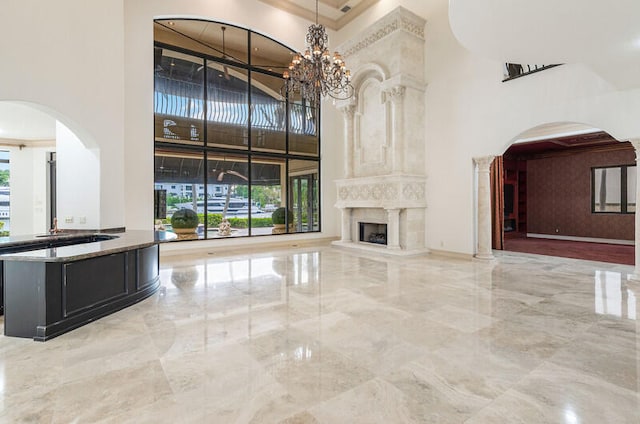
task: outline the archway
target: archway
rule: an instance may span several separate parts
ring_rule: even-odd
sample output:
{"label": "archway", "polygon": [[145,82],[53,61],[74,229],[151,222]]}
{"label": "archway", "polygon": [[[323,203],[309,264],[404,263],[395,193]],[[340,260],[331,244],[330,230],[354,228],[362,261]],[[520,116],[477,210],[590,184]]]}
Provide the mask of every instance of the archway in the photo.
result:
{"label": "archway", "polygon": [[[45,233],[54,226],[54,219],[61,216],[60,227],[78,229],[95,228],[91,225],[99,219],[99,185],[100,177],[99,150],[89,148],[86,142],[91,137],[84,137],[82,141],[76,134],[78,126],[71,123],[67,126],[68,121],[58,113],[42,105],[28,102],[12,101],[0,101],[0,178],[0,222],[4,222],[3,235],[29,235]],[[2,177],[2,172],[7,174],[6,182]]]}
{"label": "archway", "polygon": [[[610,262],[633,265],[634,261],[634,237],[636,174],[634,149],[630,142],[617,140],[605,131],[587,125],[572,123],[552,123],[539,126],[521,133],[495,162],[494,168],[502,166],[500,178],[503,182],[493,186],[494,237],[493,248],[501,248],[496,236],[502,232],[505,250]],[[495,211],[500,199],[496,192],[497,187],[502,189],[503,212]]]}

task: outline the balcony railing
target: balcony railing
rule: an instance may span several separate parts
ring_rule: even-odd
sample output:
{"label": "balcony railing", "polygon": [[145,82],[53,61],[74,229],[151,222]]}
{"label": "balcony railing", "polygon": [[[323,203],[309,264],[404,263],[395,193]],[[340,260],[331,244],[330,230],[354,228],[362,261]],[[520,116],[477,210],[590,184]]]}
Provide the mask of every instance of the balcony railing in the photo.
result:
{"label": "balcony railing", "polygon": [[505,63],[504,72],[504,78],[502,82],[508,81],[538,72],[555,67],[561,65],[559,64],[542,65],[538,64],[523,64]]}

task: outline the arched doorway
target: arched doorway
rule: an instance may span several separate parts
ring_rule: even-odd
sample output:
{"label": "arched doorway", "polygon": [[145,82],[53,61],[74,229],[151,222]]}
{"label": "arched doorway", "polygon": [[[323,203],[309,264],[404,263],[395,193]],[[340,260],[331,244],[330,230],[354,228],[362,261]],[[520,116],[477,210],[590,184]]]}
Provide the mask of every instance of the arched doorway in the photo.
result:
{"label": "arched doorway", "polygon": [[55,168],[52,169],[52,157],[55,153],[56,145],[56,118],[33,105],[21,102],[1,101],[0,106],[0,236],[43,233],[50,227],[55,216]]}
{"label": "arched doorway", "polygon": [[[627,264],[634,265],[634,222],[636,183],[635,151],[629,142],[620,142],[604,131],[586,125],[567,123],[555,123],[536,127],[521,134],[495,163],[494,168],[502,166],[501,175],[492,174],[502,182],[494,185],[493,201],[494,223],[494,234],[493,247],[497,249]],[[501,199],[503,203],[502,213],[495,211]],[[501,187],[502,200],[495,192]]]}

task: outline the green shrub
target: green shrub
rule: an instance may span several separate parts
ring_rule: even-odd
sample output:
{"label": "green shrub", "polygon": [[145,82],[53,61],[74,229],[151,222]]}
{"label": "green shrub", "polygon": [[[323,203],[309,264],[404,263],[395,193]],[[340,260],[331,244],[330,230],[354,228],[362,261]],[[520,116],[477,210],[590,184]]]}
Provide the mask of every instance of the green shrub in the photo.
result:
{"label": "green shrub", "polygon": [[209,214],[207,220],[207,226],[210,228],[215,228],[219,227],[219,226],[222,221],[222,214]]}
{"label": "green shrub", "polygon": [[259,218],[255,217],[257,218],[253,218],[252,217],[251,224],[253,228],[264,227],[271,227],[272,225],[272,219],[269,217],[261,217]]}
{"label": "green shrub", "polygon": [[184,208],[177,211],[172,215],[171,219],[171,223],[172,227],[180,229],[185,228],[197,228],[199,223],[199,219],[198,215],[194,210]]}
{"label": "green shrub", "polygon": [[285,224],[285,212],[287,215],[289,224],[293,224],[294,216],[292,211],[287,209],[283,207],[280,207],[273,212],[271,217],[273,224]]}
{"label": "green shrub", "polygon": [[[256,228],[261,227],[272,227],[272,222],[271,218],[267,217],[256,217],[251,219],[251,223],[252,227]],[[227,218],[232,228],[248,228],[248,218],[229,217]],[[207,228],[218,228],[222,220],[222,214],[208,214],[207,219]],[[204,214],[200,213],[199,212],[198,217],[200,223],[204,223]]]}
{"label": "green shrub", "polygon": [[249,219],[245,218],[229,217],[231,218],[227,218],[232,228],[247,228],[248,226],[248,220]]}

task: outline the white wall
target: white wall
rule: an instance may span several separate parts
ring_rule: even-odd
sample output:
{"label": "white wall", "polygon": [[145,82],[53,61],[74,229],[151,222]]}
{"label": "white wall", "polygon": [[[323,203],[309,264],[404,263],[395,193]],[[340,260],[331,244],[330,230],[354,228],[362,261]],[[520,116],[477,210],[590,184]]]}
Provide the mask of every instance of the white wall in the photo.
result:
{"label": "white wall", "polygon": [[[53,2],[34,0],[2,3],[2,15],[7,18],[0,27],[0,51],[3,55],[0,70],[0,100],[27,101],[50,113],[77,134],[84,145],[102,150],[100,157],[105,166],[98,167],[105,174],[98,192],[103,199],[98,227],[105,228],[124,225],[124,104],[124,41],[123,0],[86,1],[82,0],[60,0]],[[75,192],[75,196],[85,195]]]}
{"label": "white wall", "polygon": [[95,148],[86,148],[74,133],[58,121],[56,127],[56,149],[57,207],[58,229],[101,229],[100,219],[102,211],[101,206],[101,164],[100,155],[103,150]]}
{"label": "white wall", "polygon": [[48,211],[47,196],[47,165],[48,153],[56,149],[52,147],[27,147],[21,148],[17,147],[6,147],[10,154],[10,187],[11,191],[10,204],[10,235],[17,235],[41,234],[47,232],[47,215]]}

